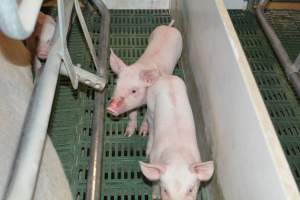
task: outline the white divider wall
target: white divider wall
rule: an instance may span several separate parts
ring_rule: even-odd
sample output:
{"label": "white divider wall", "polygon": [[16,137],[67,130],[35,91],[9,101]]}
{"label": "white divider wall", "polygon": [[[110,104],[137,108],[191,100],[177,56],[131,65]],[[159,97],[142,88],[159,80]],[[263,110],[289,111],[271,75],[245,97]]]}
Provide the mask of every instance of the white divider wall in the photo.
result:
{"label": "white divider wall", "polygon": [[109,9],[169,9],[169,7],[170,1],[168,0],[103,0],[103,1]]}
{"label": "white divider wall", "polygon": [[[224,4],[223,0],[190,0],[186,1],[172,0],[172,8],[176,16],[182,15],[182,19],[175,20],[184,24],[184,42],[188,63],[186,67],[190,67],[195,80],[196,90],[192,93],[201,99],[201,105],[204,118],[205,134],[200,136],[208,142],[212,149],[203,153],[205,159],[212,157],[216,163],[216,174],[215,178],[222,189],[223,196],[227,200],[251,200],[255,199],[266,200],[293,200],[300,199],[299,193],[296,185],[270,119],[247,61]],[[213,155],[204,155],[211,151]],[[213,199],[220,200],[214,196]]]}

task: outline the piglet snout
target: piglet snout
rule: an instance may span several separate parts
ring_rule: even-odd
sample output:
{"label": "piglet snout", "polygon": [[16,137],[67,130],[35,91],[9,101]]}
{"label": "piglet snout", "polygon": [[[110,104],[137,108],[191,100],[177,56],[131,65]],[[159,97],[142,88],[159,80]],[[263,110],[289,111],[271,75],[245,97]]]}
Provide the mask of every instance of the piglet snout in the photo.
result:
{"label": "piglet snout", "polygon": [[120,114],[120,111],[124,101],[124,98],[113,98],[110,102],[107,108],[107,111],[112,114],[112,115],[117,116]]}
{"label": "piglet snout", "polygon": [[48,54],[46,53],[40,53],[36,56],[38,56],[38,58],[43,59],[43,60],[47,58]]}
{"label": "piglet snout", "polygon": [[41,59],[46,59],[48,56],[48,51],[50,47],[38,47],[37,50],[37,57]]}

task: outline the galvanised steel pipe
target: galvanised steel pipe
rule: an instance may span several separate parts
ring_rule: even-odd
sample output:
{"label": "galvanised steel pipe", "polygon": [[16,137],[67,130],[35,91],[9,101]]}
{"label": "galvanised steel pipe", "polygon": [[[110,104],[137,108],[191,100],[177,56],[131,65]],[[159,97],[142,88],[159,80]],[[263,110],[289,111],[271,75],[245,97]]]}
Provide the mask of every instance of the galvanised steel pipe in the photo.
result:
{"label": "galvanised steel pipe", "polygon": [[30,36],[34,29],[36,23],[37,17],[41,7],[43,0],[1,0],[0,7],[0,30],[7,36],[11,38],[19,40],[23,40]]}
{"label": "galvanised steel pipe", "polygon": [[264,13],[264,9],[267,4],[270,0],[263,0],[261,1],[260,1],[256,9],[256,13],[258,20],[263,28],[264,32],[269,40],[274,51],[279,61],[284,68],[285,73],[288,78],[289,81],[292,85],[299,99],[300,97],[300,78],[296,64],[292,62],[281,42],[271,25],[269,24],[265,17]]}
{"label": "galvanised steel pipe", "polygon": [[[101,92],[96,92],[94,106],[93,126],[91,152],[91,156],[89,166],[89,171],[87,187],[87,200],[99,200],[100,198],[101,170],[102,160],[102,153],[103,133],[102,131],[104,126],[103,122],[105,97],[105,91]],[[101,21],[99,39],[99,44],[101,44],[98,53],[99,61],[99,65],[102,68],[97,68],[97,74],[107,80],[108,57],[109,53],[108,49],[109,41],[110,21],[110,17],[109,12],[107,8],[104,3],[100,0],[92,0],[92,3],[97,7],[98,11],[101,16]]]}
{"label": "galvanised steel pipe", "polygon": [[97,8],[99,12],[101,15],[100,34],[99,37],[99,43],[101,43],[101,47],[99,50],[99,54],[101,57],[99,66],[105,66],[103,67],[96,70],[98,71],[100,76],[107,80],[107,74],[108,60],[109,48],[108,50],[109,42],[110,20],[110,16],[109,11],[106,6],[103,2],[102,0],[92,0],[92,1]]}
{"label": "galvanised steel pipe", "polygon": [[[7,186],[4,199],[7,200],[31,200],[34,193],[44,147],[51,110],[60,69],[62,63],[61,59],[58,55],[62,47],[59,38],[58,26],[57,25],[53,45],[50,49],[47,61],[34,87],[25,120],[23,126],[22,133],[12,171],[11,171],[9,183]],[[73,7],[73,1],[65,0],[65,17],[66,31],[70,23],[72,9]]]}

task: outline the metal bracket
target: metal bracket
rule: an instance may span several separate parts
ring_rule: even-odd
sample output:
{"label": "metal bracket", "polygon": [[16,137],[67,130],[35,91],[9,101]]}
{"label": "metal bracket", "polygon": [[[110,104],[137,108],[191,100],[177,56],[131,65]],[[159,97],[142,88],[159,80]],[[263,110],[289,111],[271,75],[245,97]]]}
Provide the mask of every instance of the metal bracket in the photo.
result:
{"label": "metal bracket", "polygon": [[72,61],[70,55],[68,51],[66,39],[66,35],[64,13],[64,5],[63,0],[57,0],[58,6],[58,15],[59,27],[59,31],[61,46],[62,47],[60,53],[59,51],[59,56],[60,56],[63,62],[64,68],[65,68],[70,79],[73,87],[75,89],[79,88],[78,87],[78,79],[75,71],[73,67]]}
{"label": "metal bracket", "polygon": [[[78,88],[78,81],[79,81],[97,90],[101,90],[104,89],[106,83],[106,79],[98,76],[73,65],[67,46],[66,37],[67,31],[63,28],[65,27],[64,20],[64,7],[63,0],[58,0],[58,10],[59,28],[60,40],[62,48],[59,54],[63,62],[63,67],[60,68],[60,73],[69,77],[71,81],[73,88],[76,89]],[[100,68],[99,62],[96,56],[96,53],[92,43],[92,40],[89,33],[82,13],[80,7],[78,0],[74,0],[76,12],[82,29],[92,57],[94,63],[97,68]]]}
{"label": "metal bracket", "polygon": [[[72,66],[72,67],[75,71],[78,81],[95,89],[100,91],[103,90],[106,84],[106,79],[98,76],[94,74],[80,68],[80,65],[76,65],[78,66]],[[60,69],[60,73],[63,75],[68,76],[68,73],[65,67],[61,67]]]}
{"label": "metal bracket", "polygon": [[83,16],[82,12],[80,8],[80,4],[79,4],[78,0],[74,0],[75,5],[75,9],[81,26],[83,32],[89,49],[91,56],[96,67],[96,68],[100,68],[100,67],[96,54],[96,52],[93,45],[92,40],[89,33],[88,29]]}

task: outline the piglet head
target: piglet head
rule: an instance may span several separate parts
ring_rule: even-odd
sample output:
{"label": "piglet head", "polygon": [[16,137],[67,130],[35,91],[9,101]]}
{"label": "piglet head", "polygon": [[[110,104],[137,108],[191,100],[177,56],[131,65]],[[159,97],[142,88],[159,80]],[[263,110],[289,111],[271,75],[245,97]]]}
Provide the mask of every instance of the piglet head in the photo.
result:
{"label": "piglet head", "polygon": [[158,78],[159,74],[158,70],[154,68],[144,69],[143,66],[138,66],[138,64],[134,64],[128,67],[120,58],[115,55],[113,51],[111,51],[110,60],[110,65],[113,72],[117,74],[118,77],[111,100],[107,108],[108,112],[115,116],[117,116],[123,113],[138,107],[146,103],[146,95],[147,87],[153,84],[154,81]]}
{"label": "piglet head", "polygon": [[202,162],[194,163],[190,166],[186,165],[168,165],[152,164],[148,164],[141,162],[140,163],[141,170],[145,177],[151,181],[158,182],[160,187],[160,196],[162,200],[196,200],[200,182],[207,181],[212,177],[214,170],[214,165],[212,161],[207,162]]}

